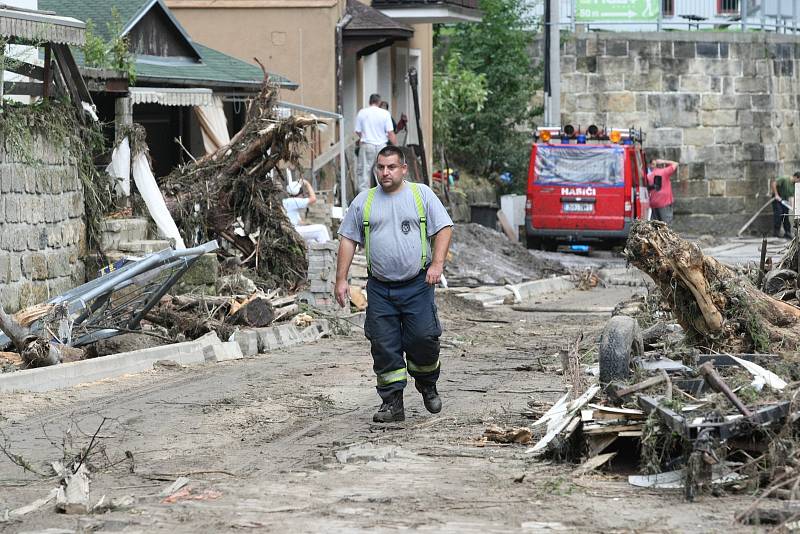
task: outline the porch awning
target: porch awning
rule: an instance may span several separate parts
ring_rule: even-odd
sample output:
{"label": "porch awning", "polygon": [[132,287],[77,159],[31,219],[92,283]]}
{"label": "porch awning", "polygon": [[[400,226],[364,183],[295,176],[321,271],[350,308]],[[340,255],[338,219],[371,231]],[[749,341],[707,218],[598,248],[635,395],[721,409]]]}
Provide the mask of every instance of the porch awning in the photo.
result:
{"label": "porch awning", "polygon": [[16,8],[0,3],[0,37],[6,37],[20,39],[35,42],[49,42],[61,44],[80,46],[85,43],[85,23],[73,18],[57,16],[49,12],[45,12]]}
{"label": "porch awning", "polygon": [[211,89],[201,88],[167,88],[145,87],[130,87],[129,92],[132,104],[159,104],[165,106],[198,106],[213,105],[213,93]]}

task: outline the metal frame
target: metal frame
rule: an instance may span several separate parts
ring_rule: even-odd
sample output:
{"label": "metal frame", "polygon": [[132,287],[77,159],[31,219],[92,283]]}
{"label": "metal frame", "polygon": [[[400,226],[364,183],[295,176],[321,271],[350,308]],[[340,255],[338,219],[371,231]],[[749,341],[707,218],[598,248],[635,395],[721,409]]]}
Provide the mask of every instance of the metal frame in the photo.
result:
{"label": "metal frame", "polygon": [[[217,240],[196,247],[180,250],[166,249],[139,260],[133,261],[112,272],[57,296],[46,303],[55,306],[62,305],[66,307],[66,320],[70,322],[70,338],[57,341],[73,346],[80,346],[117,335],[125,331],[138,329],[140,322],[167,292],[203,254],[212,252],[218,248]],[[29,328],[32,333],[42,335],[46,330],[45,318],[33,322]],[[115,296],[122,300],[126,297],[122,292],[135,286],[143,288],[138,296],[115,303]],[[154,280],[162,273],[170,269],[174,270],[165,281]],[[0,346],[6,346],[12,341],[5,335],[0,333]],[[53,332],[47,332],[48,338]]]}

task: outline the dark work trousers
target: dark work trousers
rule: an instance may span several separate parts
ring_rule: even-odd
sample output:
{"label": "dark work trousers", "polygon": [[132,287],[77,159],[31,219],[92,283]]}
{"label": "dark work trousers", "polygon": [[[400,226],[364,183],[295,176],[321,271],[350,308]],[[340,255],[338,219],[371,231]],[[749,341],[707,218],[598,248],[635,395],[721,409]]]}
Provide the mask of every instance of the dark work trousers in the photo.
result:
{"label": "dark work trousers", "polygon": [[791,223],[789,215],[789,208],[776,199],[772,201],[773,215],[773,235],[776,237],[781,237],[780,230],[783,225],[784,234],[788,236],[792,234]]}
{"label": "dark work trousers", "polygon": [[407,373],[420,383],[435,384],[440,374],[439,354],[440,350],[439,338],[442,332],[434,301],[434,287],[425,283],[426,271],[422,270],[415,278],[402,282],[384,282],[370,277],[367,284],[368,305],[366,310],[365,335],[370,340],[374,371],[377,377],[377,392],[385,401],[392,393],[403,390],[407,383]]}

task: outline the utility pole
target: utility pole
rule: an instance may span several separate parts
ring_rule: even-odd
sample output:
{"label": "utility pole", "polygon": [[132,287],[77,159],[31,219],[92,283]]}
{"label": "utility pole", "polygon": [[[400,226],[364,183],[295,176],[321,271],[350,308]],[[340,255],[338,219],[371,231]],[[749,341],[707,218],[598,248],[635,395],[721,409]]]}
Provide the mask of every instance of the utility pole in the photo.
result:
{"label": "utility pole", "polygon": [[544,101],[545,109],[544,117],[547,126],[560,126],[560,39],[559,24],[560,20],[559,7],[559,0],[547,0],[545,16],[546,33],[545,42],[545,85],[544,89],[545,97]]}

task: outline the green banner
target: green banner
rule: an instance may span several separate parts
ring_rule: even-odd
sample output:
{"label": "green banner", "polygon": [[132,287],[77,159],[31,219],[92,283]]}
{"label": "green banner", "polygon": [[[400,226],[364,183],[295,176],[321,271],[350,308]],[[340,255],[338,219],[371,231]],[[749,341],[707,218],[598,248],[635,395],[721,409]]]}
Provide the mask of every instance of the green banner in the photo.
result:
{"label": "green banner", "polygon": [[658,18],[660,0],[576,0],[575,8],[576,22],[655,22]]}

